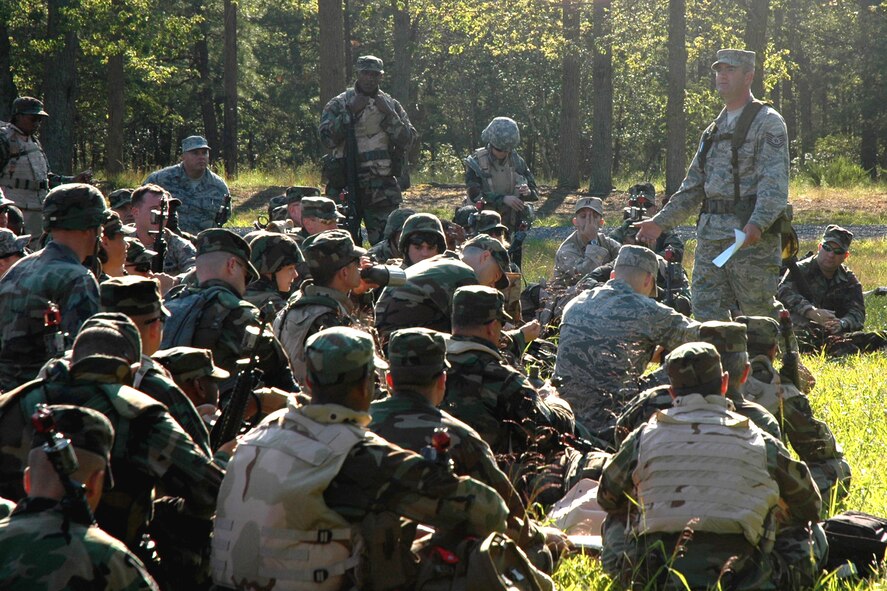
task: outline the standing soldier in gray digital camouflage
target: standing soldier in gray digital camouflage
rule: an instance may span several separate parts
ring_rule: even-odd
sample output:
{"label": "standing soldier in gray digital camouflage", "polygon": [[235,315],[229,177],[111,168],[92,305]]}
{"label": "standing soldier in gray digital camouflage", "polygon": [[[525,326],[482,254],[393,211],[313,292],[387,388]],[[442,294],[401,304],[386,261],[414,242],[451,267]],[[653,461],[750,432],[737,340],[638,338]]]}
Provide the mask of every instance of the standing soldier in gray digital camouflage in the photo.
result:
{"label": "standing soldier in gray digital camouflage", "polygon": [[182,153],[181,162],[152,173],[145,179],[144,184],[156,184],[165,189],[182,203],[178,210],[180,230],[193,234],[214,226],[220,210],[224,207],[230,192],[225,181],[208,168],[210,149],[206,139],[200,136],[190,136],[181,141]]}
{"label": "standing soldier in gray digital camouflage", "polygon": [[380,240],[388,215],[402,203],[402,186],[405,179],[407,151],[417,136],[406,112],[398,101],[378,88],[384,73],[382,60],[375,56],[368,55],[357,58],[357,79],[353,87],[330,100],[324,108],[319,127],[321,141],[330,153],[324,164],[324,174],[328,181],[327,196],[335,197],[348,188],[347,169],[349,134],[353,133],[357,150],[355,166],[357,172],[356,187],[358,194],[355,198],[363,219],[370,244],[375,244]]}
{"label": "standing soldier in gray digital camouflage", "polygon": [[[774,296],[777,288],[781,258],[780,234],[787,210],[789,158],[787,132],[783,118],[776,110],[754,99],[750,90],[755,71],[755,52],[723,48],[717,52],[717,60],[713,65],[717,90],[726,104],[718,118],[707,128],[684,181],[663,209],[650,220],[641,222],[637,237],[640,242],[650,243],[691,215],[700,213],[697,228],[698,241],[692,277],[692,308],[697,320],[729,320],[731,310],[739,309],[744,315],[762,315],[775,317],[777,308]],[[743,246],[719,269],[712,260],[734,243],[736,228],[745,234]]]}
{"label": "standing soldier in gray digital camouflage", "polygon": [[49,164],[41,144],[34,136],[38,132],[43,121],[49,114],[44,110],[42,101],[32,97],[17,97],[13,103],[11,122],[0,125],[0,186],[8,198],[15,202],[24,214],[26,231],[35,237],[40,235],[42,203],[49,189],[65,183],[79,182],[89,182],[92,174],[88,171],[82,172],[75,176],[63,176],[52,173],[49,169]]}

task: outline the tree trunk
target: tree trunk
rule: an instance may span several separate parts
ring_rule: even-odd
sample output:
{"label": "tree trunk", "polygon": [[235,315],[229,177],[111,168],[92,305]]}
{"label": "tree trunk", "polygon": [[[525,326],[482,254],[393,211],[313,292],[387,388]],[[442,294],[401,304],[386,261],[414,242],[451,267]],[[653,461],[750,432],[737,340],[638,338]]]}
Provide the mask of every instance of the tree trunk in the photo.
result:
{"label": "tree trunk", "polygon": [[686,173],[687,168],[686,117],[684,109],[684,96],[686,85],[687,52],[685,43],[686,33],[685,0],[669,0],[668,47],[668,66],[666,122],[666,183],[665,192],[667,196],[677,191]]}
{"label": "tree trunk", "polygon": [[[787,47],[784,31],[785,6],[780,3],[774,9],[774,17],[773,32],[772,36],[775,46],[780,47]],[[770,97],[772,104],[776,110],[782,113],[782,86],[778,81],[772,89]]]}
{"label": "tree trunk", "polygon": [[76,31],[66,17],[66,13],[76,8],[66,0],[48,0],[48,17],[47,40],[61,40],[58,50],[48,55],[44,74],[43,91],[45,109],[50,115],[41,128],[40,136],[51,170],[61,174],[67,174],[73,167],[74,145],[74,133],[77,91],[77,55],[79,51],[79,42]]}
{"label": "tree trunk", "polygon": [[237,176],[238,142],[238,90],[237,86],[238,78],[237,43],[237,4],[235,0],[224,0],[224,71],[223,75],[224,85],[224,132],[222,149],[226,175],[232,177]]}
{"label": "tree trunk", "polygon": [[343,9],[342,0],[318,0],[319,34],[320,86],[320,103],[321,109],[332,98],[338,95],[346,86],[345,46],[346,42],[344,32]]}
{"label": "tree trunk", "polygon": [[764,72],[765,53],[767,42],[767,23],[769,11],[769,0],[748,0],[747,26],[745,38],[746,48],[756,53],[756,64],[755,75],[752,85],[752,93],[759,98],[763,98],[764,94],[763,76]]}
{"label": "tree trunk", "polygon": [[410,102],[410,83],[412,60],[411,25],[409,9],[409,0],[392,0],[391,4],[393,16],[393,63],[391,69],[391,93],[406,109]]}
{"label": "tree trunk", "polygon": [[8,122],[11,117],[11,106],[13,101],[17,96],[17,90],[12,76],[10,60],[11,54],[11,48],[8,30],[6,24],[6,15],[4,15],[0,22],[0,120]]}
{"label": "tree trunk", "polygon": [[558,188],[573,190],[580,186],[580,149],[579,145],[580,135],[580,59],[578,47],[580,39],[580,19],[579,6],[577,0],[563,0],[563,31],[565,44],[562,67],[562,82],[559,145]]}
{"label": "tree trunk", "polygon": [[860,136],[860,164],[870,175],[874,181],[877,177],[880,103],[883,101],[884,79],[881,69],[883,65],[879,59],[874,44],[887,32],[883,26],[884,11],[878,0],[859,0],[858,26],[859,30],[859,45],[860,54],[857,62],[861,70],[861,84],[859,90],[861,107]]}
{"label": "tree trunk", "polygon": [[[205,19],[198,28],[197,39],[194,46],[194,63],[199,76],[198,87],[198,94],[204,126],[204,134],[211,149],[217,150],[220,144],[217,116],[214,99],[215,95],[209,60],[209,53],[207,39],[209,32],[209,23]],[[200,16],[205,14],[206,8],[201,0],[197,0],[194,5],[195,13]]]}
{"label": "tree trunk", "polygon": [[124,142],[125,93],[125,84],[124,53],[116,53],[108,57],[107,74],[108,96],[108,114],[107,137],[105,148],[105,169],[108,174],[119,174],[125,169],[123,156]]}
{"label": "tree trunk", "polygon": [[613,158],[612,135],[613,95],[611,29],[610,18],[611,0],[593,0],[593,62],[592,85],[594,89],[591,159],[591,168],[589,192],[594,195],[608,195],[612,188],[612,164]]}

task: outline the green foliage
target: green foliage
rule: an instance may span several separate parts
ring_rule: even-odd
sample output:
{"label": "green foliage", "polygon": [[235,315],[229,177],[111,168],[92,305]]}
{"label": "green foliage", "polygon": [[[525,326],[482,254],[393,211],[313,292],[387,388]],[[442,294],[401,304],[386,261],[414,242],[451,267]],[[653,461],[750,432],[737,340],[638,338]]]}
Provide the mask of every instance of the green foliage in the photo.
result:
{"label": "green foliage", "polygon": [[843,155],[826,161],[808,161],[805,166],[805,172],[814,186],[831,187],[851,187],[870,184],[869,174],[858,164],[848,157]]}

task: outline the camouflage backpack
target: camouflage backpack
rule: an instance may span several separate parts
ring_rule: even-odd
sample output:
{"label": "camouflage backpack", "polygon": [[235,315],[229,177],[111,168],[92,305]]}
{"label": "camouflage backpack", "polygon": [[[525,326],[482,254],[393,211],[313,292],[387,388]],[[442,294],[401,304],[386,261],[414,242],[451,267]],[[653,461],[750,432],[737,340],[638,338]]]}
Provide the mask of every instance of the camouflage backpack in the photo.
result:
{"label": "camouflage backpack", "polygon": [[[167,349],[178,346],[192,346],[196,330],[200,323],[205,309],[218,297],[229,292],[224,287],[212,286],[204,289],[193,289],[186,287],[182,289],[171,291],[165,299],[164,304],[171,314],[164,328],[160,349]],[[221,314],[213,321],[213,327],[217,335],[225,318]],[[211,348],[206,345],[201,348]]]}

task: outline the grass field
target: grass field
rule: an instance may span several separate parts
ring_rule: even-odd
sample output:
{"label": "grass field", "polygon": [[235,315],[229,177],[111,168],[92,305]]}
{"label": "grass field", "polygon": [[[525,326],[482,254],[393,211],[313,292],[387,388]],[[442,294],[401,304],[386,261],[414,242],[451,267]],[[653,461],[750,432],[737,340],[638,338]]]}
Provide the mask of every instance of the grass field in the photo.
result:
{"label": "grass field", "polygon": [[[810,396],[811,404],[818,418],[827,422],[842,446],[853,471],[853,479],[850,494],[833,508],[833,513],[849,510],[859,510],[887,517],[887,459],[887,353],[876,353],[829,360],[822,355],[803,355],[803,361],[817,378],[817,384]],[[867,290],[887,284],[887,267],[882,259],[887,249],[887,239],[855,240],[848,263]],[[556,573],[555,579],[559,588],[565,591],[618,589],[601,571],[598,562],[584,555],[564,560]],[[525,267],[529,280],[536,280],[550,271],[558,241],[536,241],[526,242],[524,255]],[[867,296],[867,329],[887,329],[887,296]],[[818,589],[887,590],[887,573],[883,572],[877,580],[852,583],[824,577]],[[685,260],[688,267],[692,265],[692,250],[695,245],[691,240]],[[815,243],[801,243],[801,252],[815,249]]]}

